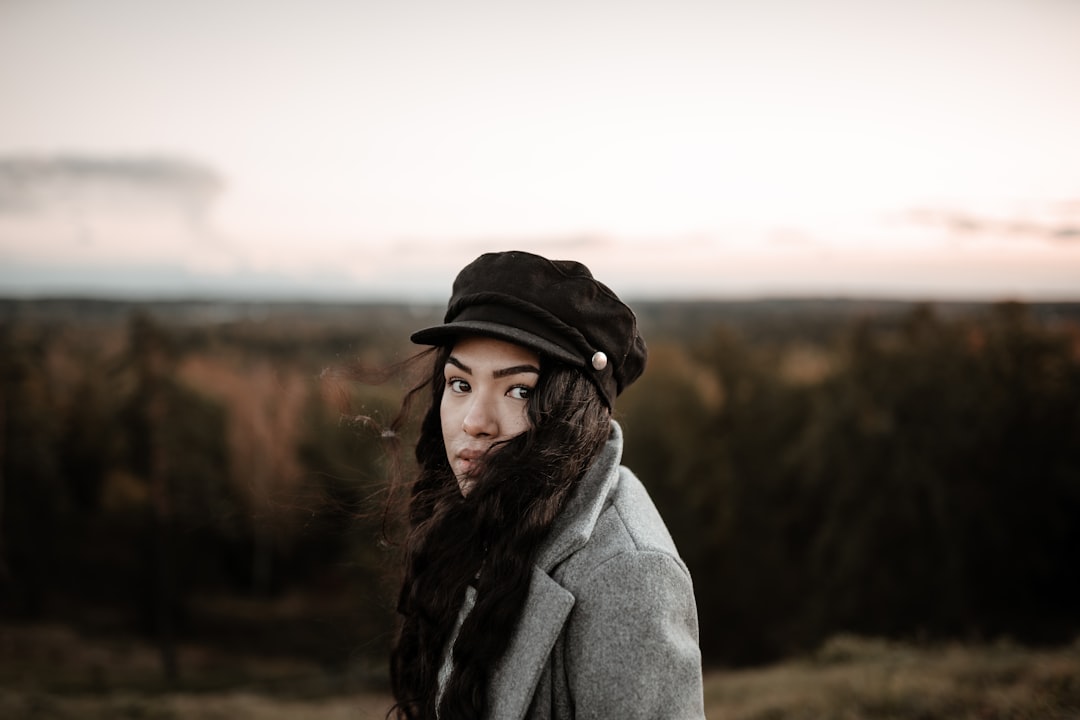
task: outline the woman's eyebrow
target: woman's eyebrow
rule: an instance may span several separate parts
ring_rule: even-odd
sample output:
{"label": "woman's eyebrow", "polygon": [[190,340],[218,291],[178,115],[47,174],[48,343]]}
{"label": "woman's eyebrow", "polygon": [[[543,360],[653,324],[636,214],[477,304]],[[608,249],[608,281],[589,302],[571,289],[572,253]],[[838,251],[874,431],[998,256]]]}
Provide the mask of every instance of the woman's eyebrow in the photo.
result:
{"label": "woman's eyebrow", "polygon": [[455,357],[450,355],[447,359],[446,363],[454,366],[458,368],[467,374],[472,374],[472,370]]}
{"label": "woman's eyebrow", "polygon": [[[492,377],[498,379],[513,375],[525,373],[540,374],[540,369],[533,365],[527,364],[523,364],[495,370]],[[472,369],[467,366],[454,356],[449,356],[446,361],[448,365],[452,365],[458,368],[465,373],[471,375],[473,374]]]}
{"label": "woman's eyebrow", "polygon": [[496,378],[502,378],[513,375],[527,373],[540,374],[540,369],[532,365],[524,364],[496,370],[492,375]]}

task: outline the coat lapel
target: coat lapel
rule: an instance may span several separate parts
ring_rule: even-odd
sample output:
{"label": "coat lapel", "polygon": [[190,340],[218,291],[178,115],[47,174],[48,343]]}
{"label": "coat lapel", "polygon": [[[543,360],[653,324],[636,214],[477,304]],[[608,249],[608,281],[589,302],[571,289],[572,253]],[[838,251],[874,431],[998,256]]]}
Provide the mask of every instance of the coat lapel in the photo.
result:
{"label": "coat lapel", "polygon": [[575,600],[574,596],[541,570],[534,567],[531,578],[529,591],[520,620],[505,654],[493,672],[489,693],[489,717],[512,720],[524,718],[529,708],[536,687]]}

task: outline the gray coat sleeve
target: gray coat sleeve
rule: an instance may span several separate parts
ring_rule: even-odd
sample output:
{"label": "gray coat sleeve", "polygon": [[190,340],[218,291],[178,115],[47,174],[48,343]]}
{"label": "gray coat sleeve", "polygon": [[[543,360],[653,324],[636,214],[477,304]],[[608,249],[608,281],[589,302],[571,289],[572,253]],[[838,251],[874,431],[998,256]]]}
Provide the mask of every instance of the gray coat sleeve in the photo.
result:
{"label": "gray coat sleeve", "polygon": [[576,718],[675,719],[704,717],[701,660],[698,639],[697,613],[690,576],[679,561],[667,553],[640,550],[620,553],[594,569],[587,578],[569,620],[566,651],[567,676]]}

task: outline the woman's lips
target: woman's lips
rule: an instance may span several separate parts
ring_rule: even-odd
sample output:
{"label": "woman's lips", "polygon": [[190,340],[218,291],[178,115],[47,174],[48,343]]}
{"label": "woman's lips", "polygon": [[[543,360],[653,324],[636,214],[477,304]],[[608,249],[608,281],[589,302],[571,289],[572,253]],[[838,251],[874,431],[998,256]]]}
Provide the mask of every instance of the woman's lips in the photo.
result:
{"label": "woman's lips", "polygon": [[486,453],[486,449],[466,448],[455,452],[453,462],[453,471],[458,483],[462,495],[468,495],[475,481],[473,475],[477,467],[479,459]]}
{"label": "woman's lips", "polygon": [[457,475],[468,475],[475,467],[478,459],[484,455],[486,451],[478,449],[465,449],[460,451],[456,454],[456,458],[458,467]]}

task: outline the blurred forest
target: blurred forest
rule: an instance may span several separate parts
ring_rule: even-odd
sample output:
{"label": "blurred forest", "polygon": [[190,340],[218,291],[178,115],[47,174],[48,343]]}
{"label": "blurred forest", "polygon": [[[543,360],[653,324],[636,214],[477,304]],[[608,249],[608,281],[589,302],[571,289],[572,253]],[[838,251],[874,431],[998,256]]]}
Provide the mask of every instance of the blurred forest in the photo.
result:
{"label": "blurred forest", "polygon": [[[1080,304],[930,304],[839,301],[635,303],[650,352],[648,372],[621,398],[617,412],[627,437],[626,461],[651,491],[694,575],[705,660],[712,666],[749,666],[803,653],[841,632],[909,640],[1013,640],[1028,644],[1068,644],[1080,629]],[[348,671],[378,687],[392,633],[396,550],[380,541],[386,463],[378,426],[351,416],[393,417],[408,377],[373,385],[348,381],[341,371],[354,366],[385,369],[413,353],[407,334],[442,315],[435,306],[0,300],[0,625],[54,622],[91,634],[138,634],[153,641],[166,679],[184,671],[178,648],[187,643],[312,660],[329,673]]]}

